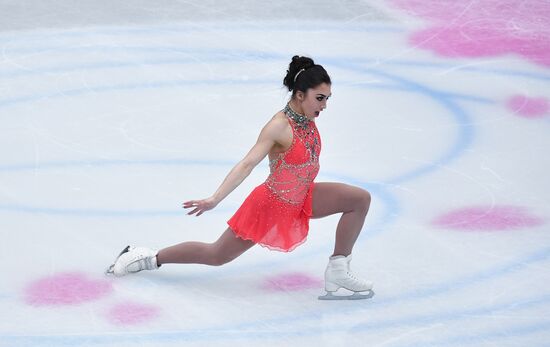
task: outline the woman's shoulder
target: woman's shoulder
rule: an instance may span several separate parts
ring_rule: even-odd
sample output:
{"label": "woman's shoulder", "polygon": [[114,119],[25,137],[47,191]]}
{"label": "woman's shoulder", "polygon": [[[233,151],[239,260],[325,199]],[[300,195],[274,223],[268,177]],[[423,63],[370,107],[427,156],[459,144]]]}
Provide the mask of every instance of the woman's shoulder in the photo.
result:
{"label": "woman's shoulder", "polygon": [[272,117],[263,128],[262,133],[278,142],[284,141],[288,136],[292,134],[290,129],[290,125],[285,114],[281,110],[274,115]]}
{"label": "woman's shoulder", "polygon": [[289,124],[288,119],[286,115],[283,111],[278,111],[270,120],[267,125],[274,128],[281,130],[285,129],[289,127]]}

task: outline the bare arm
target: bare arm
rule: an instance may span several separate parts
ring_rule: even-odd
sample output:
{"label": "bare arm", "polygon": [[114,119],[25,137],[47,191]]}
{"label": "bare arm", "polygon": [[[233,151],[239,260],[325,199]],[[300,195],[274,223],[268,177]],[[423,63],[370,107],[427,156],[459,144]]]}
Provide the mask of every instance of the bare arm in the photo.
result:
{"label": "bare arm", "polygon": [[267,123],[261,131],[256,143],[242,160],[236,164],[225,178],[222,183],[216,191],[211,197],[205,199],[188,201],[183,204],[183,208],[195,208],[188,213],[190,215],[195,214],[199,216],[203,213],[214,208],[237,187],[241,184],[244,180],[252,171],[268,154],[274,146],[284,140],[284,136],[288,136],[285,131],[288,126],[288,122],[284,119],[275,117]]}

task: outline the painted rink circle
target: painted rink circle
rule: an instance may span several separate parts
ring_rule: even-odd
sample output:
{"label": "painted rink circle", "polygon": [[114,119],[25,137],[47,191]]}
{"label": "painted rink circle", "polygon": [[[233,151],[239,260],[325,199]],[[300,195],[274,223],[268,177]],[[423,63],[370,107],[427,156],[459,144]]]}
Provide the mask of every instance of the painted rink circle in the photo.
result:
{"label": "painted rink circle", "polygon": [[105,280],[92,279],[81,273],[62,273],[53,276],[40,279],[28,285],[25,291],[25,302],[30,305],[35,306],[54,306],[77,305],[100,299],[112,292],[112,284]]}

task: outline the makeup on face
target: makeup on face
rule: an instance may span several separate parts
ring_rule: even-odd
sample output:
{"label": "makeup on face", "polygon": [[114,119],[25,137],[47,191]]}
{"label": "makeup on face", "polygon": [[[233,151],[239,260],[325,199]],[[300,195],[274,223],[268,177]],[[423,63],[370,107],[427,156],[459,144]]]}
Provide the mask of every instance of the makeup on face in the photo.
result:
{"label": "makeup on face", "polygon": [[313,89],[309,90],[302,106],[305,115],[309,117],[318,117],[321,111],[325,110],[328,99],[332,96],[331,91],[330,85],[324,83],[319,86]]}

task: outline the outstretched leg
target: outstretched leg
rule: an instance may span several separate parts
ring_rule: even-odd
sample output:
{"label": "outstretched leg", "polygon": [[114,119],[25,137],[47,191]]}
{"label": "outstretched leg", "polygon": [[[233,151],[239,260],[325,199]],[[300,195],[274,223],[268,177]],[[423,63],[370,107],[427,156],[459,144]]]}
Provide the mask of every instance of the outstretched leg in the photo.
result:
{"label": "outstretched leg", "polygon": [[122,276],[144,270],[156,270],[160,265],[170,263],[193,263],[220,266],[231,261],[239,256],[254,245],[253,241],[248,241],[239,238],[228,228],[215,243],[190,242],[186,242],[163,249],[158,252],[154,250],[144,247],[126,247],[120,254],[115,261],[106,271],[107,274],[113,274],[116,276]]}
{"label": "outstretched leg", "polygon": [[191,263],[218,266],[225,264],[233,260],[256,244],[251,241],[242,239],[236,236],[229,227],[220,237],[215,243],[191,242],[185,242],[160,250],[157,256],[157,261],[159,265],[171,263]]}
{"label": "outstretched leg", "polygon": [[370,193],[361,188],[340,183],[327,183],[323,182],[314,184],[313,197],[313,214],[312,218],[320,218],[338,213],[342,213],[341,217],[336,230],[336,238],[334,252],[333,256],[338,255],[347,256],[351,254],[354,245],[360,233],[370,206],[371,198]]}

